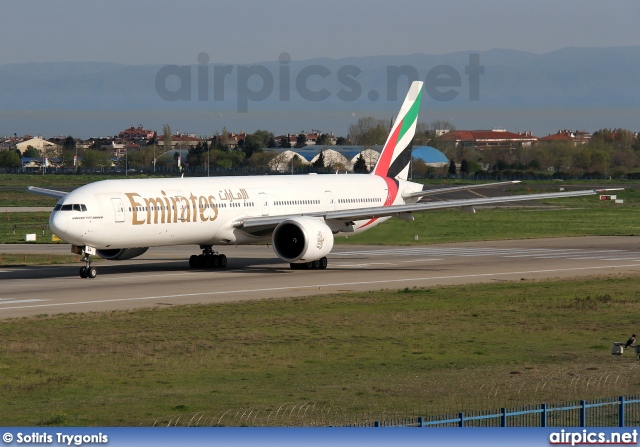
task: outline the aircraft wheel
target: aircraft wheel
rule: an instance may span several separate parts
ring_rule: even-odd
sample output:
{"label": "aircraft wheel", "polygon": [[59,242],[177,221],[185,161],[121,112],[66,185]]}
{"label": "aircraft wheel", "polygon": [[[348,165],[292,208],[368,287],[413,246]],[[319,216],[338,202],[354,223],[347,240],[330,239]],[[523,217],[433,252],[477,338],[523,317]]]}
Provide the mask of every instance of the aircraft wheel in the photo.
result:
{"label": "aircraft wheel", "polygon": [[315,260],[310,263],[312,269],[318,269],[320,268],[320,264],[319,260]]}
{"label": "aircraft wheel", "polygon": [[97,271],[95,268],[91,267],[87,269],[86,270],[86,274],[88,278],[95,278],[97,275]]}
{"label": "aircraft wheel", "polygon": [[290,268],[293,270],[298,270],[300,268],[300,264],[296,263],[290,263]]}
{"label": "aircraft wheel", "polygon": [[79,274],[81,278],[87,278],[87,271],[86,267],[81,267],[79,271]]}
{"label": "aircraft wheel", "polygon": [[227,258],[224,254],[220,254],[219,256],[218,254],[219,265],[221,268],[225,268],[227,265]]}
{"label": "aircraft wheel", "polygon": [[214,263],[213,256],[209,255],[205,255],[203,260],[206,268],[212,268],[214,267]]}
{"label": "aircraft wheel", "polygon": [[320,270],[321,269],[326,269],[328,264],[328,261],[326,257],[323,257],[318,261]]}
{"label": "aircraft wheel", "polygon": [[211,260],[212,266],[213,268],[217,268],[220,267],[220,260],[219,256],[213,255],[211,255]]}
{"label": "aircraft wheel", "polygon": [[194,269],[197,268],[198,260],[198,256],[196,255],[191,255],[189,259],[189,264],[190,268]]}

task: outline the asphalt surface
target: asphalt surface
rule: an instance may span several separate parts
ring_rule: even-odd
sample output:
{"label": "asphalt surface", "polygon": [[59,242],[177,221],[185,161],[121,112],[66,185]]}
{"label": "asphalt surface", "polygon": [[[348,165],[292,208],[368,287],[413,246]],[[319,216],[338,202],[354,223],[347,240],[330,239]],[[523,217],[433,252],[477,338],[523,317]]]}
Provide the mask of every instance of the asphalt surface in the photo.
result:
{"label": "asphalt surface", "polygon": [[[310,295],[340,292],[466,284],[486,282],[578,277],[635,272],[640,272],[640,239],[636,237],[586,237],[482,242],[403,247],[381,246],[336,246],[330,256],[327,270],[292,270],[274,255],[271,246],[227,247],[224,253],[230,261],[225,270],[193,270],[188,267],[187,257],[198,252],[196,247],[186,246],[152,248],[141,257],[127,261],[100,261],[93,263],[99,272],[96,279],[81,279],[78,274],[81,263],[57,266],[0,268],[0,318],[8,318],[57,313],[102,311],[199,303],[210,303]],[[2,245],[0,252],[69,254],[69,245]]]}

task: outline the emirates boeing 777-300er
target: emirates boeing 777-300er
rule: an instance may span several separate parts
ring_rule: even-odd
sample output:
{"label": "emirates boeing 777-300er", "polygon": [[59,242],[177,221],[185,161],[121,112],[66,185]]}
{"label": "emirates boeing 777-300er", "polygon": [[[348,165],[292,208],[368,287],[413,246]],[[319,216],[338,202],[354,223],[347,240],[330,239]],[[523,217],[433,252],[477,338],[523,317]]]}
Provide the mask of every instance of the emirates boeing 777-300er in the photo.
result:
{"label": "emirates boeing 777-300er", "polygon": [[[407,181],[412,141],[415,132],[422,90],[422,82],[413,82],[395,121],[375,167],[370,174],[338,174],[310,175],[137,179],[104,180],[82,186],[68,193],[40,188],[30,187],[29,191],[61,198],[50,216],[49,224],[54,234],[72,246],[72,251],[82,255],[85,265],[79,270],[82,278],[94,278],[97,272],[91,265],[91,256],[97,255],[108,260],[123,260],[141,256],[150,247],[193,244],[203,252],[190,256],[190,268],[226,267],[227,257],[216,250],[219,246],[270,243],[278,257],[289,263],[292,269],[304,268],[325,269],[336,236],[349,236],[369,229],[392,217],[413,220],[413,212],[455,207],[471,210],[474,205],[595,194],[593,190],[442,201],[420,203],[420,198],[435,192],[422,190],[424,185]],[[469,188],[463,186],[444,189],[448,191]]]}

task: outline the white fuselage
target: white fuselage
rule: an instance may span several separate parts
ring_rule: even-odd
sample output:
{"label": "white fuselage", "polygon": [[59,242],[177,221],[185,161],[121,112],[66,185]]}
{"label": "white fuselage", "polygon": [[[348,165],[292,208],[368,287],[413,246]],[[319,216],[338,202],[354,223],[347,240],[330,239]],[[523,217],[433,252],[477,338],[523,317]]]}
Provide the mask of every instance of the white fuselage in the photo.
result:
{"label": "white fuselage", "polygon": [[[207,245],[262,243],[269,240],[270,234],[253,235],[233,226],[243,218],[256,217],[301,215],[338,210],[349,210],[403,204],[402,193],[420,191],[423,185],[399,180],[398,190],[392,180],[373,175],[310,175],[299,176],[264,176],[107,180],[89,184],[73,191],[60,200],[50,219],[50,225],[54,233],[66,242],[80,246],[88,245],[100,249],[161,246],[186,244]],[[354,222],[352,234],[371,228],[387,218]]]}

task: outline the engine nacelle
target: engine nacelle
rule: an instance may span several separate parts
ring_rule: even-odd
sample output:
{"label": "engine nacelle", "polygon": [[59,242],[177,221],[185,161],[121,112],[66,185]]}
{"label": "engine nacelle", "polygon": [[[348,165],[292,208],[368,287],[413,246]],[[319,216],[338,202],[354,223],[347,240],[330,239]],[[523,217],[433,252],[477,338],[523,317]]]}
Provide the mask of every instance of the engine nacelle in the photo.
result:
{"label": "engine nacelle", "polygon": [[135,248],[113,249],[104,249],[96,250],[96,253],[101,257],[108,260],[126,260],[134,258],[143,254],[147,251],[149,247],[142,247],[140,248]]}
{"label": "engine nacelle", "polygon": [[277,256],[285,261],[290,263],[299,262],[306,262],[318,260],[329,254],[333,247],[334,237],[330,228],[322,221],[309,217],[302,216],[282,221],[274,230],[272,236],[272,242],[274,250]]}

